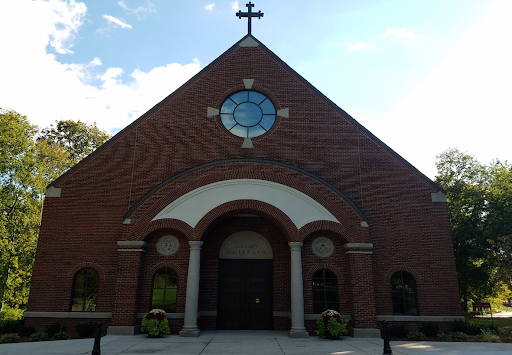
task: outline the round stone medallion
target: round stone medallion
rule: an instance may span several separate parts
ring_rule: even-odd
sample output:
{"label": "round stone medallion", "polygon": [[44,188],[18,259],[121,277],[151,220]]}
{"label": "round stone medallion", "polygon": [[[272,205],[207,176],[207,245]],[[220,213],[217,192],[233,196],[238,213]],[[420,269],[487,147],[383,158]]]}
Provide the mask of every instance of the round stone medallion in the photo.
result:
{"label": "round stone medallion", "polygon": [[334,245],[332,241],[328,238],[326,237],[318,237],[313,241],[312,245],[312,249],[315,255],[319,256],[320,257],[328,257],[333,254],[334,250]]}
{"label": "round stone medallion", "polygon": [[169,235],[167,235],[160,238],[157,243],[157,249],[160,254],[163,255],[167,256],[175,254],[178,251],[179,247],[179,241],[175,236]]}

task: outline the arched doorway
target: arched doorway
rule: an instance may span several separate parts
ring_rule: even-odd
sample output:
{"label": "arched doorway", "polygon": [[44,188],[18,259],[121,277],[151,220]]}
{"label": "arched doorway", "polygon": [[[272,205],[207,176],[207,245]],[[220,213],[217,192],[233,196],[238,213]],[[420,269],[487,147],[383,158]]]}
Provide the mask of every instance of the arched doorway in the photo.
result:
{"label": "arched doorway", "polygon": [[227,238],[222,245],[219,256],[218,309],[218,329],[228,329],[237,330],[248,329],[252,330],[273,329],[273,256],[272,249],[268,241],[261,235],[252,231],[240,231]]}

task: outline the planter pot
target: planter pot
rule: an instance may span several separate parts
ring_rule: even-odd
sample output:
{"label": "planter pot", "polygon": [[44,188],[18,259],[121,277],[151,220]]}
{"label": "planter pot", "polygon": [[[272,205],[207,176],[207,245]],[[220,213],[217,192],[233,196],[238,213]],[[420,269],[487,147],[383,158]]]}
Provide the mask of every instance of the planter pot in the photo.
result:
{"label": "planter pot", "polygon": [[325,337],[326,339],[335,340],[340,340],[339,336],[332,335],[329,331],[328,328],[328,321],[326,320],[324,320],[325,333]]}

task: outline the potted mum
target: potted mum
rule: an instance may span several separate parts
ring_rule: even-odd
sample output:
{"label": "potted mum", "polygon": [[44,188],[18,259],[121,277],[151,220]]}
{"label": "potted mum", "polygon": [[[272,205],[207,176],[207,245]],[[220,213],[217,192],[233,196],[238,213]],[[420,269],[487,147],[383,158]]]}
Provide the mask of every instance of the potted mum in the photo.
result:
{"label": "potted mum", "polygon": [[166,312],[161,309],[154,309],[147,313],[142,320],[141,331],[148,331],[148,337],[155,337],[153,338],[159,337],[164,334],[169,334],[170,332],[169,324],[167,319],[165,316]]}
{"label": "potted mum", "polygon": [[337,311],[329,309],[323,312],[320,317],[316,320],[317,327],[316,334],[320,337],[324,337],[328,339],[339,339],[339,336],[342,335],[347,334],[347,328],[348,320],[341,318],[341,315]]}

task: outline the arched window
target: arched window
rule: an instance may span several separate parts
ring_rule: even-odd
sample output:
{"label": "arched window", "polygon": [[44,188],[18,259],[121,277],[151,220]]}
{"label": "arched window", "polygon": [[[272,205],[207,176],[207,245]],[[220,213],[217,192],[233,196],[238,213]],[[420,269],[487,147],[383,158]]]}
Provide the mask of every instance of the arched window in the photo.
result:
{"label": "arched window", "polygon": [[393,314],[398,315],[418,315],[416,284],[414,277],[406,271],[397,271],[391,278],[391,287],[393,311]]}
{"label": "arched window", "polygon": [[325,269],[319,269],[313,276],[313,312],[318,314],[328,309],[339,310],[338,295],[338,290],[337,279],[335,275],[332,271]]}
{"label": "arched window", "polygon": [[176,310],[177,280],[178,282],[177,274],[175,270],[171,268],[161,268],[155,274],[153,280],[153,284],[151,305],[152,309],[158,308],[171,313],[177,312]]}
{"label": "arched window", "polygon": [[96,301],[98,292],[99,280],[99,274],[94,268],[82,268],[75,275],[73,285],[72,296],[71,311],[95,312],[96,308]]}

